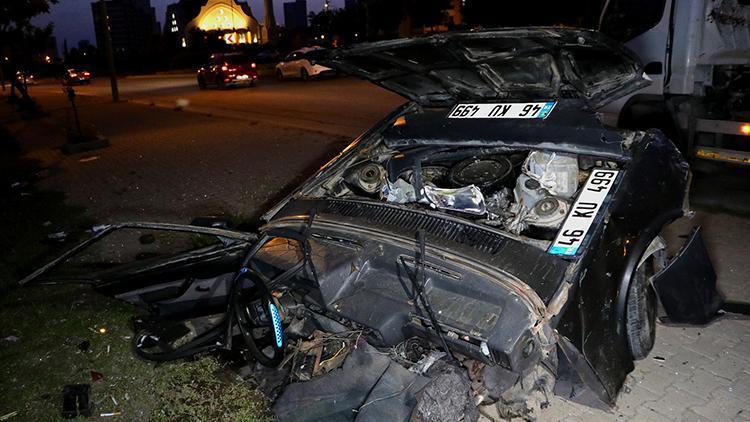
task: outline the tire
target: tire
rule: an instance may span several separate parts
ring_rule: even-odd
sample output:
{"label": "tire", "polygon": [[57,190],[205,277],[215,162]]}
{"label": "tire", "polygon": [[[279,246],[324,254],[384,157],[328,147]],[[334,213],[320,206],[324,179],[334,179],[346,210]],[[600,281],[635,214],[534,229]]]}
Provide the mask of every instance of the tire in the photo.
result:
{"label": "tire", "polygon": [[282,81],[284,80],[284,76],[281,70],[279,69],[277,69],[276,73],[276,77],[278,81]]}
{"label": "tire", "polygon": [[197,81],[199,89],[204,90],[206,89],[206,82],[204,78],[198,76]]}
{"label": "tire", "polygon": [[654,274],[654,257],[649,257],[637,268],[629,286],[626,304],[626,331],[629,349],[634,360],[639,360],[645,358],[653,348],[655,341],[657,302],[656,294],[650,282],[651,278]]}
{"label": "tire", "polygon": [[300,72],[300,76],[303,81],[308,81],[310,78],[309,74],[305,68],[302,68]]}

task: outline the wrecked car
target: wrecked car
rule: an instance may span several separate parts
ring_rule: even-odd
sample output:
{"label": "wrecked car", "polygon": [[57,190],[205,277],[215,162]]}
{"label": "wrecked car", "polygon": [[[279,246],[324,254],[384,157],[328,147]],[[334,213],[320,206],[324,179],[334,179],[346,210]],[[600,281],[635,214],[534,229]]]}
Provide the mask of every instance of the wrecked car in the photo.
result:
{"label": "wrecked car", "polygon": [[170,360],[219,349],[241,348],[255,365],[259,383],[274,401],[275,414],[282,420],[476,420],[480,414],[533,419],[552,393],[590,405],[613,405],[628,373],[653,348],[658,300],[673,321],[704,323],[716,313],[721,302],[699,229],[694,230],[678,254],[668,258],[661,228],[686,214],[690,168],[672,142],[659,131],[627,131],[604,126],[597,117],[596,109],[648,84],[641,65],[627,50],[597,32],[554,27],[451,33],[367,44],[332,52],[327,64],[340,71],[365,78],[410,100],[373,127],[263,216],[265,224],[253,233],[229,229],[221,220],[204,219],[187,226],[158,223],[125,223],[98,227],[91,238],[25,279],[89,281],[99,291],[142,306],[151,312],[135,322],[135,351],[145,359]]}

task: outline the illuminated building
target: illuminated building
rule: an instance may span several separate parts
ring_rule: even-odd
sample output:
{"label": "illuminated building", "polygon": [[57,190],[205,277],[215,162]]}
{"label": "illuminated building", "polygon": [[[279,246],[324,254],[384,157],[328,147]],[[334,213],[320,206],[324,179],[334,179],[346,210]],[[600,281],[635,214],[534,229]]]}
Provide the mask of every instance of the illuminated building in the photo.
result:
{"label": "illuminated building", "polygon": [[248,4],[237,0],[182,0],[167,6],[165,18],[164,33],[171,40],[173,45],[183,48],[189,47],[191,43],[191,34],[197,30],[207,32],[213,32],[228,44],[244,44],[259,43],[264,40],[262,27],[254,16]]}

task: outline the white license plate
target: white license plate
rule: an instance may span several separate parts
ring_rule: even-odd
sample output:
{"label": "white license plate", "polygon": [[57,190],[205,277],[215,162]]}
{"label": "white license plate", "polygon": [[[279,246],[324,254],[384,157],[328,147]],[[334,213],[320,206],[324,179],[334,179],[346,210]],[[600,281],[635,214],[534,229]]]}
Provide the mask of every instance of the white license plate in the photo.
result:
{"label": "white license plate", "polygon": [[509,118],[512,119],[544,119],[551,113],[557,102],[551,102],[519,103],[488,103],[466,104],[457,104],[449,113],[448,118],[465,119]]}
{"label": "white license plate", "polygon": [[547,252],[556,255],[572,256],[576,254],[600,209],[606,197],[615,181],[619,171],[607,169],[593,169],[585,185],[568,214],[554,241]]}

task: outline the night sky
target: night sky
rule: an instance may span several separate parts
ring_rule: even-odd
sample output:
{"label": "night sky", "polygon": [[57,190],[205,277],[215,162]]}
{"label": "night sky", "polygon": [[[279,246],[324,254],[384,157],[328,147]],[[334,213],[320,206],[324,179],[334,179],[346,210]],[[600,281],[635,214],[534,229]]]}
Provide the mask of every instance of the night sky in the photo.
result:
{"label": "night sky", "polygon": [[[38,25],[44,25],[50,22],[54,23],[54,35],[57,39],[58,47],[62,53],[63,40],[67,39],[69,48],[76,46],[79,40],[86,39],[95,45],[95,38],[90,4],[93,0],[60,0],[58,4],[52,6],[49,14],[37,17],[33,22]],[[176,3],[176,0],[151,0],[151,4],[156,10],[156,18],[162,28],[167,4]],[[254,15],[262,24],[264,17],[263,0],[248,0]],[[282,0],[274,0],[274,7],[277,23],[283,25],[284,21]],[[308,11],[320,11],[323,7],[324,0],[307,0]],[[331,0],[331,6],[337,8],[343,7],[344,0]]]}

